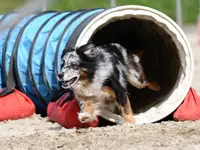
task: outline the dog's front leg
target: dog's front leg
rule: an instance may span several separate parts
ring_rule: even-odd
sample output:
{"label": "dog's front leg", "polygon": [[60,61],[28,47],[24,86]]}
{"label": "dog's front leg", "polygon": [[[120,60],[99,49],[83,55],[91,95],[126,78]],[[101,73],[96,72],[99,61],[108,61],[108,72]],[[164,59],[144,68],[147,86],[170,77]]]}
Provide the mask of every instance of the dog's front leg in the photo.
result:
{"label": "dog's front leg", "polygon": [[[133,118],[133,113],[129,98],[128,97],[126,93],[127,93],[127,92],[126,88],[122,87],[119,81],[117,76],[113,76],[113,78],[111,80],[111,84],[113,89],[116,96],[116,100],[117,100],[120,106],[121,112],[122,117],[124,118],[125,122],[130,123],[135,123],[134,116]],[[126,77],[125,80],[126,82]]]}
{"label": "dog's front leg", "polygon": [[97,120],[97,116],[99,115],[99,111],[98,106],[99,104],[95,102],[92,98],[86,97],[81,97],[81,99],[79,99],[80,112],[78,113],[78,117],[79,121],[83,123],[87,123],[91,122],[95,120]]}
{"label": "dog's front leg", "polygon": [[135,120],[133,116],[133,113],[129,98],[128,97],[126,94],[126,91],[125,91],[121,89],[117,95],[117,98],[119,102],[121,110],[121,114],[124,118],[125,122],[130,123],[135,123]]}
{"label": "dog's front leg", "polygon": [[126,94],[126,90],[119,85],[116,85],[117,82],[114,82],[114,84],[112,84],[114,92],[116,96],[116,100],[117,100],[120,106],[121,114],[124,119],[126,123],[135,123],[134,116],[133,118],[133,113],[129,98],[128,97]]}

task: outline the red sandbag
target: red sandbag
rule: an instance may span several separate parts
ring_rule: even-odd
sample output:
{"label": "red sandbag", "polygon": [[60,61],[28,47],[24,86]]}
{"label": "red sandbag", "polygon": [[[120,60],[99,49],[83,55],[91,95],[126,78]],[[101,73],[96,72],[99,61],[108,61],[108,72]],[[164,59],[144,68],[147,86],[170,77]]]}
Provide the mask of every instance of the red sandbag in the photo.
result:
{"label": "red sandbag", "polygon": [[14,90],[13,92],[1,97],[0,98],[0,121],[9,120],[9,119],[12,120],[20,119],[28,117],[34,114],[35,112],[35,106],[29,97],[28,97],[23,93],[15,89]]}
{"label": "red sandbag", "polygon": [[68,93],[63,95],[55,102],[51,102],[48,104],[47,111],[47,116],[48,116],[50,120],[57,122],[62,126],[66,128],[84,128],[93,127],[97,127],[99,123],[98,120],[88,123],[81,123],[78,119],[78,112],[80,111],[79,106],[79,105],[76,99],[74,97],[73,99],[68,101],[62,105],[62,102],[68,97]]}
{"label": "red sandbag", "polygon": [[173,116],[174,119],[178,121],[183,121],[190,120],[194,121],[195,120],[199,120],[200,118],[200,97],[193,88],[190,88],[190,89],[183,102],[177,109],[174,113]]}

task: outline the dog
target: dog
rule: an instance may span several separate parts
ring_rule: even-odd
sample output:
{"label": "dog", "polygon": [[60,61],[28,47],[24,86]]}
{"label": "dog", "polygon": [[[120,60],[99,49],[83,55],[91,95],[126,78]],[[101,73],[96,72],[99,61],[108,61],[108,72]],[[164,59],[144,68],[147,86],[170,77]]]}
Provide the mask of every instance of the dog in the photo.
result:
{"label": "dog", "polygon": [[[77,95],[78,99],[81,99],[81,110],[79,114],[79,121],[84,122],[95,120],[102,110],[110,109],[111,113],[119,106],[121,111],[120,111],[126,122],[134,122],[132,109],[127,94],[126,88],[126,84],[127,80],[134,86],[139,88],[143,88],[147,86],[151,89],[158,91],[161,88],[156,84],[152,84],[152,82],[146,81],[143,69],[140,60],[142,55],[131,54],[128,58],[126,50],[121,45],[114,43],[101,46],[96,46],[90,42],[87,44],[82,46],[77,49],[64,49],[62,56],[62,60],[61,71],[58,76],[59,80],[62,81],[62,87],[66,89],[72,87]],[[111,84],[109,86],[113,88],[115,96],[111,96],[103,90],[107,83]],[[108,108],[113,105],[112,109]],[[109,104],[109,107],[104,107]],[[118,103],[115,103],[117,99]]]}
{"label": "dog", "polygon": [[[95,120],[96,115],[99,114],[97,107],[99,106],[99,102],[109,98],[109,94],[105,94],[102,90],[103,86],[107,86],[106,83],[110,84],[109,86],[114,90],[116,95],[116,99],[120,105],[121,113],[126,122],[134,122],[132,109],[128,98],[127,95],[126,85],[127,79],[127,55],[125,49],[119,50],[119,48],[123,48],[118,44],[110,44],[109,48],[105,50],[106,47],[97,47],[91,43],[89,43],[80,47],[76,49],[67,49],[63,51],[62,57],[61,71],[58,76],[58,80],[62,82],[62,87],[66,89],[71,87],[74,89],[75,95],[77,95],[78,99],[92,101],[92,103],[87,102],[89,108],[89,106],[93,107],[96,112],[93,112],[91,118]],[[87,80],[83,80],[80,78],[84,77],[78,69],[78,67],[87,69]],[[95,102],[95,97],[98,97],[99,101]],[[112,48],[112,51],[108,50]]]}
{"label": "dog", "polygon": [[[115,101],[110,96],[102,91],[97,95],[93,94],[95,92],[91,91],[88,91],[87,88],[90,83],[88,79],[88,74],[86,68],[81,68],[80,65],[80,60],[79,56],[74,49],[69,49],[69,48],[64,50],[61,57],[62,59],[61,67],[61,71],[58,75],[58,79],[61,83],[62,88],[68,90],[73,91],[76,97],[79,102],[80,107],[80,111],[78,115],[79,120],[83,123],[89,122],[94,120],[97,119],[97,116],[101,115],[103,110],[106,113],[107,116],[115,116],[114,113],[118,105],[116,104],[119,104]],[[107,101],[112,100],[112,103]],[[101,116],[104,117],[105,115]],[[117,116],[116,117],[118,120]]]}

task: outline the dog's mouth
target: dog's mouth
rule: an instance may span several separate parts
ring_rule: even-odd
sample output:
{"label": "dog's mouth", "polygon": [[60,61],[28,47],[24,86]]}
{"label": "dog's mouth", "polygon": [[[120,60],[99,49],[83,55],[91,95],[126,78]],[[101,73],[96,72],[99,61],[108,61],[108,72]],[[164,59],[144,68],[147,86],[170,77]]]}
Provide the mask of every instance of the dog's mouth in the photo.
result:
{"label": "dog's mouth", "polygon": [[65,89],[71,88],[76,82],[78,79],[78,77],[74,77],[69,80],[63,81],[62,83],[62,87]]}

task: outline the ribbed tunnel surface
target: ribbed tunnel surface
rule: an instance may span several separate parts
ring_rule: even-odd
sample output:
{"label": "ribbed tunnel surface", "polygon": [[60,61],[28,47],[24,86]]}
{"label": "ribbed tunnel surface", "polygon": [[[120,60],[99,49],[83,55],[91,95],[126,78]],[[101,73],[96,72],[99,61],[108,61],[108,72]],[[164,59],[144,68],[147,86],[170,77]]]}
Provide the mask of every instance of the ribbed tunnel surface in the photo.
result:
{"label": "ribbed tunnel surface", "polygon": [[[67,43],[69,38],[75,29],[86,19],[104,10],[102,9],[93,9],[89,10],[81,10],[70,12],[65,12],[49,11],[43,12],[29,16],[27,16],[21,20],[12,28],[6,30],[1,33],[1,43],[0,48],[2,57],[1,62],[2,68],[1,66],[2,79],[1,77],[0,87],[5,87],[5,83],[7,76],[9,67],[10,57],[13,51],[15,57],[14,58],[15,74],[17,85],[20,90],[24,92],[33,100],[36,105],[38,114],[39,113],[45,114],[47,106],[53,94],[59,87],[55,73],[57,73],[60,67],[55,67],[55,61],[58,66],[60,66],[60,58],[62,51]],[[15,12],[11,12],[1,16],[1,21],[0,23],[8,20],[18,14]]]}

